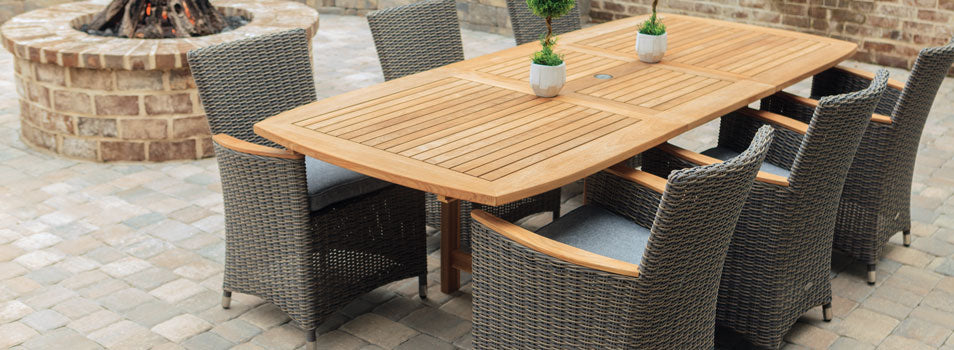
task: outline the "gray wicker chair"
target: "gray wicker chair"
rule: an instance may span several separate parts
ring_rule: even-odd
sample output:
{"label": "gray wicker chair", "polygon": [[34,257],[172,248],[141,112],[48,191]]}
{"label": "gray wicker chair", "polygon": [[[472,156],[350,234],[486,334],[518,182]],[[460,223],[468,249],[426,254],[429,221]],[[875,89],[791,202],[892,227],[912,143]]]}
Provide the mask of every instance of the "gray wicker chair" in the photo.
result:
{"label": "gray wicker chair", "polygon": [[336,311],[364,293],[390,282],[418,276],[422,298],[426,281],[426,236],[423,193],[394,185],[378,186],[377,181],[319,161],[276,148],[274,144],[253,134],[252,123],[316,99],[308,42],[304,30],[293,30],[213,46],[188,52],[188,59],[215,138],[214,147],[222,180],[226,227],[226,249],[222,307],[228,308],[232,292],[253,294],[270,301],[287,313],[306,333],[308,348],[315,348],[316,328]]}
{"label": "gray wicker chair", "polygon": [[[463,52],[456,12],[456,2],[452,0],[430,0],[368,13],[367,17],[384,74],[385,80],[395,79],[463,60]],[[467,252],[470,247],[470,210],[475,209],[484,210],[510,221],[515,221],[532,214],[549,211],[553,213],[554,219],[558,217],[561,203],[560,190],[556,189],[539,195],[496,207],[461,201],[461,248]],[[426,221],[429,226],[440,229],[441,217],[441,204],[434,194],[428,193],[426,197]]]}
{"label": "gray wicker chair", "polygon": [[847,172],[864,132],[866,124],[886,87],[887,71],[881,70],[868,88],[854,93],[823,98],[816,109],[803,111],[811,116],[809,125],[774,113],[745,108],[722,117],[718,146],[693,157],[684,156],[683,151],[669,145],[643,153],[642,161],[643,169],[653,174],[666,174],[673,170],[724,159],[741,151],[758,128],[767,123],[777,125],[775,138],[762,167],[763,174],[758,177],[741,215],[728,252],[718,297],[717,322],[717,338],[722,344],[740,339],[757,347],[775,349],[781,345],[783,337],[800,316],[813,307],[822,305],[825,321],[831,320],[831,284],[830,279],[832,240],[838,203]]}
{"label": "gray wicker chair", "polygon": [[[888,89],[875,111],[878,115],[874,116],[868,126],[848,174],[841,200],[835,228],[834,248],[868,264],[868,283],[876,283],[876,265],[889,238],[899,231],[903,232],[904,245],[910,245],[911,216],[910,211],[911,186],[915,160],[922,131],[941,82],[954,61],[954,39],[945,46],[924,49],[920,52],[907,83],[889,82]],[[814,76],[811,95],[812,99],[859,90],[869,85],[871,73],[837,67]],[[764,100],[761,109],[776,112],[799,107],[800,103],[810,105],[817,102],[782,93]]]}
{"label": "gray wicker chair", "polygon": [[672,172],[668,181],[620,164],[586,179],[588,203],[541,229],[535,234],[481,211],[474,211],[473,297],[475,349],[713,349],[716,298],[724,259],[736,221],[772,139],[772,127],[765,127],[754,137],[751,147],[739,156],[723,163]]}
{"label": "gray wicker chair", "polygon": [[461,37],[456,9],[456,2],[452,0],[427,0],[419,2],[367,13],[367,17],[385,80],[395,79],[460,61],[464,59]]}
{"label": "gray wicker chair", "polygon": [[[544,19],[534,15],[527,5],[525,0],[507,0],[506,3],[515,40],[517,45],[520,45],[529,42],[539,41],[541,36],[546,33],[546,23]],[[581,29],[581,17],[579,6],[574,6],[568,14],[552,20],[551,26],[554,35],[557,35],[572,31]]]}

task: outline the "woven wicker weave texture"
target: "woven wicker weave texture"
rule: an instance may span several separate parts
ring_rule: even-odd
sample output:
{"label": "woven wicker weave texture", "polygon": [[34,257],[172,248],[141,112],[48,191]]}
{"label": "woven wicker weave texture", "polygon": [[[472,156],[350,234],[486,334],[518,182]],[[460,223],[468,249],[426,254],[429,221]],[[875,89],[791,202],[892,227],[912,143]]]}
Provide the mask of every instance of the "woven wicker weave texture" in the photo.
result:
{"label": "woven wicker weave texture", "polygon": [[[312,331],[330,315],[360,295],[392,281],[426,274],[424,207],[423,193],[398,186],[391,186],[373,193],[336,203],[317,212],[309,212],[304,161],[263,157],[241,153],[215,145],[223,186],[226,226],[226,259],[223,286],[225,290],[257,295],[277,305],[305,330]],[[255,143],[271,145],[252,133],[252,125],[264,118],[315,100],[315,93],[307,41],[304,30],[293,30],[200,49],[189,53],[189,60],[213,133],[226,133]]]}
{"label": "woven wicker weave texture", "polygon": [[[373,12],[367,16],[386,81],[413,74],[463,60],[463,51],[456,11],[456,2],[452,0],[430,0]],[[558,216],[560,205],[560,190],[556,189],[533,197],[496,207],[486,206],[465,201],[461,203],[461,248],[468,252],[470,247],[470,211],[474,208],[481,209],[508,220],[516,220],[535,213],[550,211]],[[440,229],[441,215],[441,203],[437,200],[436,195],[428,193],[426,197],[426,221],[429,226]]]}
{"label": "woven wicker weave texture", "polygon": [[476,349],[712,349],[713,343],[717,288],[733,228],[772,138],[771,128],[764,128],[754,139],[749,150],[725,163],[676,171],[670,175],[665,193],[661,194],[605,172],[587,178],[588,201],[651,229],[651,235],[637,277],[614,274],[577,265],[533,250],[492,231],[481,223],[474,221],[474,334]]}
{"label": "woven wicker weave texture", "polygon": [[[889,88],[875,112],[893,117],[890,125],[874,122],[869,123],[861,144],[850,169],[841,199],[834,238],[834,248],[847,253],[857,259],[872,265],[879,260],[890,237],[899,231],[909,231],[911,227],[910,207],[912,179],[917,150],[923,128],[943,78],[954,61],[954,38],[948,45],[921,50],[903,92]],[[869,81],[839,70],[830,70],[814,76],[811,96],[815,98],[860,90],[868,85]],[[769,110],[787,107],[775,105],[784,101],[775,101],[770,105],[762,108]]]}
{"label": "woven wicker weave texture", "polygon": [[[780,347],[784,335],[802,314],[810,308],[831,303],[830,265],[833,233],[838,203],[846,175],[867,123],[886,87],[887,72],[882,70],[868,88],[858,92],[823,98],[815,111],[800,111],[811,115],[808,133],[804,136],[777,127],[776,137],[765,161],[791,170],[790,188],[756,181],[741,215],[731,242],[719,291],[717,315],[717,326],[726,331],[726,339],[739,335],[754,346],[773,349]],[[732,113],[722,118],[719,140],[720,146],[738,151],[763,124],[743,115]],[[673,158],[657,149],[643,154],[643,169],[656,174],[665,174],[672,170],[692,166],[687,162]]]}
{"label": "woven wicker weave texture", "polygon": [[407,5],[371,12],[367,17],[385,80],[395,79],[460,61],[464,59],[455,0],[428,0]]}
{"label": "woven wicker weave texture", "polygon": [[223,133],[248,142],[275,147],[276,144],[255,134],[253,130],[253,124],[268,117],[317,100],[312,73],[307,35],[303,29],[286,31],[279,35],[272,35],[220,44],[188,52],[188,58],[195,82],[199,89],[199,96],[206,113],[213,134]]}
{"label": "woven wicker weave texture", "polygon": [[[541,36],[546,34],[546,23],[544,19],[534,15],[527,5],[525,0],[507,0],[506,2],[515,39],[517,45],[540,40]],[[551,25],[553,34],[557,35],[572,31],[582,29],[580,11],[578,6],[574,6],[568,14],[552,20]]]}

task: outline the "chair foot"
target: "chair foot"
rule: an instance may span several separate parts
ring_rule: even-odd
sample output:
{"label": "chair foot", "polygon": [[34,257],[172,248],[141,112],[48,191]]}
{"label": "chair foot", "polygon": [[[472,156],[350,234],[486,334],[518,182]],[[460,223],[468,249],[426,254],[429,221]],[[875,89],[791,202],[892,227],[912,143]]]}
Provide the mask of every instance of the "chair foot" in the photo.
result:
{"label": "chair foot", "polygon": [[874,285],[876,282],[876,264],[868,264],[867,267],[867,283],[870,285]]}
{"label": "chair foot", "polygon": [[822,306],[823,310],[823,320],[826,322],[831,322],[833,318],[833,314],[832,307],[831,303],[827,303]]}
{"label": "chair foot", "polygon": [[906,247],[910,247],[911,243],[911,234],[910,230],[906,230],[902,232],[903,236],[903,245]]}
{"label": "chair foot", "polygon": [[230,291],[225,290],[222,297],[221,304],[223,309],[230,309],[231,297],[232,292]]}
{"label": "chair foot", "polygon": [[317,350],[317,329],[309,329],[311,330],[306,330],[306,339],[305,350]]}
{"label": "chair foot", "polygon": [[419,281],[419,296],[422,300],[427,298],[427,273],[423,274],[418,277]]}

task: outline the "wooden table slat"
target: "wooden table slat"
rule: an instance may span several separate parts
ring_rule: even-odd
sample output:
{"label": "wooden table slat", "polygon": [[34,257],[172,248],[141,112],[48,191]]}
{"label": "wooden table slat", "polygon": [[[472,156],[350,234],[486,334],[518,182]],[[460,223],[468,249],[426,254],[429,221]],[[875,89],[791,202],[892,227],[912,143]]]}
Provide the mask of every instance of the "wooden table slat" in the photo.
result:
{"label": "wooden table slat", "polygon": [[452,148],[445,152],[427,159],[428,163],[437,164],[444,167],[453,168],[474,158],[484,156],[490,153],[510,146],[531,137],[544,130],[550,130],[563,123],[570,123],[587,116],[597,113],[598,111],[579,106],[574,106],[553,114],[546,118],[535,119],[500,132],[493,134],[479,142],[473,142]]}
{"label": "wooden table slat", "polygon": [[528,102],[532,107],[486,122],[479,126],[460,131],[428,144],[414,148],[417,152],[412,155],[407,151],[400,153],[408,155],[415,159],[427,160],[448,150],[481,140],[517,125],[538,119],[536,116],[551,116],[574,107],[574,105],[557,101],[551,101],[538,106],[534,103]]}
{"label": "wooden table slat", "polygon": [[474,106],[474,110],[481,111],[496,107],[495,113],[483,114],[480,118],[475,118],[463,123],[458,123],[457,118],[473,114],[473,110],[466,110],[442,116],[434,120],[428,125],[422,125],[421,129],[406,134],[396,133],[388,136],[398,136],[376,144],[370,144],[380,149],[384,149],[390,152],[401,153],[437,139],[445,135],[450,134],[489,122],[497,117],[545,103],[545,101],[534,100],[534,96],[514,92],[506,102],[496,103],[492,102]]}
{"label": "wooden table slat", "polygon": [[462,103],[458,101],[451,101],[408,116],[407,120],[397,122],[397,119],[376,125],[372,128],[365,129],[365,133],[353,137],[349,135],[342,135],[355,141],[374,146],[391,139],[423,130],[439,122],[465,117],[475,110],[479,111],[497,107],[524,96],[524,95],[505,89],[487,89],[471,96],[471,99]]}

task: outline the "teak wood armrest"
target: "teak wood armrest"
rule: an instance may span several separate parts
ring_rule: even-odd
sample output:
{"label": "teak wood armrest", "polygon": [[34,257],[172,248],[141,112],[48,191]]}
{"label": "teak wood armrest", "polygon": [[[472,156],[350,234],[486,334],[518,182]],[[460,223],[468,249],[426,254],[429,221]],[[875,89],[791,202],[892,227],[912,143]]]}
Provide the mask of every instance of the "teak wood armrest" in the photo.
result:
{"label": "teak wood armrest", "polygon": [[808,128],[808,124],[782,115],[766,111],[756,110],[747,107],[743,107],[737,111],[738,113],[761,121],[765,123],[776,125],[803,135],[807,134]]}
{"label": "teak wood armrest", "polygon": [[217,134],[212,137],[213,141],[214,141],[221,146],[238,152],[261,156],[288,159],[304,159],[303,155],[292,151],[265,146],[252,143],[238,139],[226,134]]}
{"label": "teak wood armrest", "polygon": [[663,193],[667,184],[667,180],[644,171],[634,169],[622,164],[616,164],[605,171],[616,176],[643,186],[658,193]]}
{"label": "teak wood armrest", "polygon": [[[799,96],[782,91],[777,93],[776,92],[776,96],[786,99],[792,102],[797,103],[815,108],[818,106],[818,100],[813,99]],[[891,117],[873,112],[871,120],[873,122],[890,125],[892,122]]]}
{"label": "teak wood armrest", "polygon": [[[841,71],[847,74],[853,75],[858,77],[869,81],[874,79],[875,75],[874,73],[858,69],[846,67],[840,65],[832,68],[832,69]],[[888,87],[895,89],[899,91],[903,90],[906,84],[894,79],[889,78],[887,84]]]}
{"label": "teak wood armrest", "polygon": [[[697,165],[703,166],[723,162],[722,160],[687,150],[669,143],[665,143],[656,147],[658,149],[671,155]],[[789,183],[788,178],[762,171],[759,171],[756,176],[756,181],[781,186],[788,187]]]}
{"label": "teak wood armrest", "polygon": [[581,249],[544,237],[501,219],[481,210],[473,210],[471,214],[472,218],[496,232],[526,247],[541,253],[570,263],[601,271],[622,275],[638,277],[638,265],[611,258]]}

